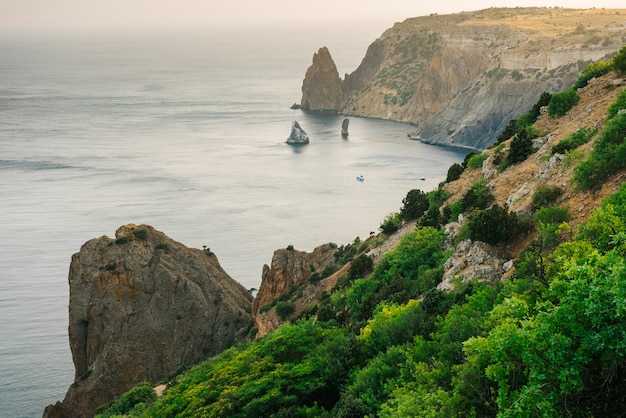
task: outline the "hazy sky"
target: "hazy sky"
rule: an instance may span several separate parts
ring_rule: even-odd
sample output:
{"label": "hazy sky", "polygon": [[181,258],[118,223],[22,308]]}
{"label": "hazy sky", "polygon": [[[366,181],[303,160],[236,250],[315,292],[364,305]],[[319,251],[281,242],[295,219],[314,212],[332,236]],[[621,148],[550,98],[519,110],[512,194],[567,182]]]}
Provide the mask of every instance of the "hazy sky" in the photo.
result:
{"label": "hazy sky", "polygon": [[334,25],[343,20],[352,24],[356,22],[370,22],[374,25],[380,25],[380,32],[396,22],[411,17],[437,13],[442,14],[482,9],[487,7],[552,6],[579,8],[626,8],[624,0],[473,0],[458,1],[379,0],[219,0],[0,0],[0,31],[10,32],[17,31],[33,32],[38,31],[111,30],[134,28],[202,28],[224,26],[253,25],[303,25],[311,21],[324,22]]}

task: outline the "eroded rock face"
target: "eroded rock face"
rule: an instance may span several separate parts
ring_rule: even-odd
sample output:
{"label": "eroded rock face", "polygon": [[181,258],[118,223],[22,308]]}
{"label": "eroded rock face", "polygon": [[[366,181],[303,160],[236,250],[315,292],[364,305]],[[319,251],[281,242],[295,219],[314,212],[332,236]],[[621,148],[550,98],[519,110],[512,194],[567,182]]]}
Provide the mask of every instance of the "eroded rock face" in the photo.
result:
{"label": "eroded rock face", "polygon": [[208,250],[190,249],[147,225],[127,225],[118,229],[115,239],[104,237],[88,241],[72,258],[69,275],[70,296],[69,311],[69,329],[70,345],[75,366],[75,382],[70,387],[63,402],[47,407],[43,417],[92,417],[96,407],[107,402],[144,380],[154,383],[180,368],[192,365],[220,352],[242,338],[251,321],[250,310],[252,296],[245,288],[235,281],[220,267],[217,257]]}
{"label": "eroded rock face", "polygon": [[318,52],[314,54],[312,64],[306,72],[302,87],[302,91],[301,108],[305,110],[314,110],[337,111],[344,105],[344,95],[341,78],[339,76],[337,68],[327,47],[321,47]]}
{"label": "eroded rock face", "polygon": [[440,290],[450,290],[454,288],[453,280],[460,277],[463,283],[470,280],[475,279],[492,283],[500,279],[505,271],[503,265],[508,260],[503,260],[492,246],[486,243],[478,241],[464,240],[459,243],[454,254],[444,263],[444,274],[441,283],[436,287]]}
{"label": "eroded rock face", "polygon": [[325,244],[315,248],[313,252],[309,253],[292,249],[280,249],[275,251],[271,263],[271,267],[266,265],[263,268],[262,281],[252,306],[252,315],[259,331],[257,335],[261,336],[277,328],[282,321],[272,312],[266,314],[260,312],[261,308],[275,299],[282,294],[289,291],[292,285],[298,286],[309,280],[314,271],[320,272],[327,266],[334,263],[334,255],[337,250],[336,246]]}
{"label": "eroded rock face", "polygon": [[[488,9],[481,11],[411,18],[396,24],[372,43],[358,68],[344,77],[342,96],[344,105],[337,107],[331,106],[326,98],[338,98],[340,89],[335,76],[320,76],[321,62],[310,67],[303,87],[302,108],[333,108],[346,115],[380,118],[415,124],[415,133],[425,142],[482,149],[491,145],[510,120],[535,104],[543,92],[556,92],[572,85],[586,65],[618,50],[622,46],[624,29],[611,23],[617,11],[534,8]],[[592,45],[588,43],[588,33],[575,33],[576,25],[582,25],[602,38],[604,42]],[[550,30],[537,30],[547,19],[551,22]]]}

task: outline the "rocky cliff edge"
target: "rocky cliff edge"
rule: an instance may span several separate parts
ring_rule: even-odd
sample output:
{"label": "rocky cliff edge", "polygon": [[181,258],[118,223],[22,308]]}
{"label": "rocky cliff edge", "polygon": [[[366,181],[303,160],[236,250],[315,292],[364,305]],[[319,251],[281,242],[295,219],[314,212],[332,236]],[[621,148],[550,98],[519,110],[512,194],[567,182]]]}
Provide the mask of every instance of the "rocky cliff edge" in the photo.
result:
{"label": "rocky cliff edge", "polygon": [[194,364],[220,352],[245,336],[251,322],[250,310],[252,296],[243,286],[236,282],[220,267],[217,257],[207,249],[203,250],[187,248],[149,225],[130,225],[119,227],[114,238],[104,236],[87,242],[72,258],[69,275],[70,298],[69,309],[69,336],[75,371],[75,380],[68,390],[64,401],[47,407],[43,417],[92,417],[96,408],[128,390],[141,381],[156,383],[172,372]]}

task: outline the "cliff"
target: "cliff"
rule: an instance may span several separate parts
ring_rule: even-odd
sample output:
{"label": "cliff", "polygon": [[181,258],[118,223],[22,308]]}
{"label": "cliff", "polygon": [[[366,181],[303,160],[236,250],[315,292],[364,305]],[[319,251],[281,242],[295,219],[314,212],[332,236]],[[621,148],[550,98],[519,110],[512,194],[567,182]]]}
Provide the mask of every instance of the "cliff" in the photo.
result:
{"label": "cliff", "polygon": [[[261,285],[252,305],[252,315],[258,330],[257,337],[262,336],[278,327],[284,321],[279,316],[274,306],[269,307],[279,296],[293,294],[298,287],[309,282],[313,274],[317,272],[318,276],[325,268],[334,264],[334,256],[337,251],[337,247],[330,244],[325,244],[317,247],[310,253],[289,248],[276,250],[272,256],[271,266],[264,265],[263,268]],[[319,295],[321,289],[328,289],[335,283],[325,280],[320,287],[318,284],[318,291],[314,292],[314,296]],[[302,312],[303,306],[296,309],[294,305],[294,313]],[[308,299],[314,299],[313,294]],[[313,291],[312,287],[309,292]]]}
{"label": "cliff", "polygon": [[217,257],[208,250],[189,249],[148,225],[127,225],[117,229],[115,238],[102,237],[88,241],[72,258],[69,274],[70,299],[69,306],[69,336],[75,371],[75,380],[68,390],[64,401],[47,407],[44,417],[92,417],[96,408],[128,390],[141,381],[158,382],[166,376],[218,353],[244,337],[251,320],[250,313],[251,295],[245,288],[236,282],[220,267]]}
{"label": "cliff", "polygon": [[[334,77],[323,78],[315,76],[314,65],[308,70],[303,83],[303,92],[316,84],[316,91],[325,92],[323,99],[303,94],[303,109],[333,109],[347,115],[380,118],[411,123],[416,126],[415,136],[426,142],[483,149],[492,144],[496,136],[514,116],[529,109],[544,91],[553,93],[571,85],[585,65],[617,51],[624,41],[626,30],[626,10],[591,9],[581,10],[554,8],[516,8],[512,9],[493,9],[449,15],[435,15],[413,18],[397,23],[371,44],[359,67],[352,73],[346,75],[339,88]],[[329,69],[334,65],[324,64]]]}

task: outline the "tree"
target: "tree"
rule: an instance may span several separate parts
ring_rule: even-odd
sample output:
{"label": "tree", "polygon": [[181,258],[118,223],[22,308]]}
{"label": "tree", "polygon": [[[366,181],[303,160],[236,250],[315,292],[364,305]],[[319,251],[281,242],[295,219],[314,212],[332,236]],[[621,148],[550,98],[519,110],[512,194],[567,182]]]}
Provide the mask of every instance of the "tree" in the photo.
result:
{"label": "tree", "polygon": [[426,193],[418,189],[412,189],[407,193],[406,197],[402,200],[403,205],[400,212],[401,217],[405,220],[409,220],[416,219],[422,216],[429,206],[429,202]]}

